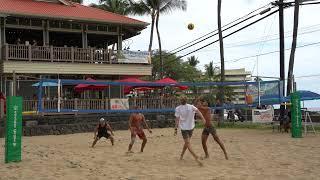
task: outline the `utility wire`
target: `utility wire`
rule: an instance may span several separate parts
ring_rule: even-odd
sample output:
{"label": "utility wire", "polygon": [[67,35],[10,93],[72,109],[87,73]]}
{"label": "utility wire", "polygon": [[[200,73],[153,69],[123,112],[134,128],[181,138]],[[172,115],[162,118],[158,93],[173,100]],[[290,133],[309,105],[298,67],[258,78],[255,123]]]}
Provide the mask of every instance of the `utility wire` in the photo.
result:
{"label": "utility wire", "polygon": [[[204,35],[203,35],[198,38],[193,40],[178,47],[168,52],[170,53],[174,53],[174,51],[176,51],[194,42],[206,37],[207,36],[219,30],[217,29],[215,30],[210,32]],[[268,3],[268,4],[261,7],[241,17],[223,26],[222,28],[226,27],[244,18],[249,19],[245,17],[247,17],[255,12],[257,12],[257,11],[270,5],[272,4],[270,3]],[[259,15],[257,14],[250,17],[256,17],[254,16]],[[213,37],[215,35],[212,35],[209,37]],[[197,43],[199,43],[203,41],[203,40],[201,41]],[[260,14],[263,12],[258,13]],[[273,5],[272,9],[274,7]]]}
{"label": "utility wire", "polygon": [[[249,43],[239,44],[231,46],[225,46],[224,48],[226,49],[239,47],[248,46],[261,43],[263,42],[267,42],[277,40],[279,40],[279,38],[272,38],[274,39],[270,39],[259,41]],[[315,29],[317,30],[308,31],[300,33],[298,34],[301,35],[309,34],[313,33],[318,32],[320,31],[320,29]],[[213,51],[215,50],[208,50],[204,51],[198,51],[200,52],[204,52]],[[291,37],[291,35],[287,35],[287,36],[284,37],[287,38]]]}
{"label": "utility wire", "polygon": [[[316,28],[314,27],[319,27],[320,25],[320,24],[313,24],[315,25],[307,26],[299,28],[299,31],[305,31]],[[236,45],[244,43],[247,43],[249,41],[250,43],[250,40],[242,40],[244,41],[233,42],[235,43],[231,43],[225,44],[230,46],[232,45],[236,46]],[[278,37],[275,39],[280,39],[278,38],[279,34],[273,34],[268,37],[270,38],[274,36]],[[266,38],[266,36],[263,36],[259,38],[255,38],[258,39],[262,40]],[[292,31],[286,31],[285,34],[289,34],[288,33],[292,34]],[[302,33],[298,33],[301,34],[305,32],[303,32]],[[256,42],[260,42],[262,41],[258,41]]]}
{"label": "utility wire", "polygon": [[[228,37],[248,27],[274,14],[279,11],[278,9],[274,11],[248,24],[235,31],[234,31],[223,37],[224,38]],[[182,56],[179,56],[169,61],[165,62],[165,66],[167,66],[174,62],[175,61],[184,57],[188,55],[198,51],[211,45],[219,41],[219,40],[220,39],[216,40],[208,44],[197,49]],[[167,54],[169,55],[165,55],[168,57],[172,55],[175,55],[173,54]]]}
{"label": "utility wire", "polygon": [[[228,37],[248,27],[266,18],[279,11],[278,9],[274,11],[263,17],[259,18],[259,19],[252,22],[248,24],[233,32],[228,34],[229,35],[224,36],[223,39]],[[219,40],[220,39],[216,40],[210,43],[206,44],[206,45],[199,48],[183,55],[178,57],[178,58],[182,58],[193,53],[198,51],[211,45],[219,41]]]}
{"label": "utility wire", "polygon": [[[254,55],[243,57],[230,60],[224,62],[236,62],[241,60],[255,57],[260,56],[262,56],[275,53],[280,52],[279,50],[275,51],[272,51],[264,53]],[[306,44],[304,45],[298,46],[295,48],[301,48],[309,46],[311,46],[315,45],[320,44],[320,42],[315,42],[313,43]],[[286,50],[286,51],[291,49],[292,48],[288,48],[284,50]],[[218,64],[221,62],[215,62],[217,63],[212,63],[214,64]]]}

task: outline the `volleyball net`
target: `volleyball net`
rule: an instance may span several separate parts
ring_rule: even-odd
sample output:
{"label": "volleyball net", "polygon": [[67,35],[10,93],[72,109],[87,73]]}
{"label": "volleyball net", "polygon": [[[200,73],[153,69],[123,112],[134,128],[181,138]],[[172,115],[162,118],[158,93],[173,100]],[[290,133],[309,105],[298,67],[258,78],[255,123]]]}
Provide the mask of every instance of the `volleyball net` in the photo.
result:
{"label": "volleyball net", "polygon": [[[63,79],[41,79],[38,85],[38,96],[37,111],[47,113],[121,113],[144,112],[174,112],[175,107],[179,105],[179,96],[184,95],[188,97],[188,103],[194,103],[195,99],[202,97],[207,101],[212,109],[237,109],[255,107],[262,105],[270,105],[279,104],[285,101],[281,89],[282,85],[282,81],[238,82],[181,82],[177,83],[159,82],[132,82],[110,81],[77,80]],[[48,99],[44,90],[50,86],[53,87],[55,96]],[[225,93],[223,104],[217,102],[221,95],[221,87]],[[136,111],[134,107],[140,107]]]}

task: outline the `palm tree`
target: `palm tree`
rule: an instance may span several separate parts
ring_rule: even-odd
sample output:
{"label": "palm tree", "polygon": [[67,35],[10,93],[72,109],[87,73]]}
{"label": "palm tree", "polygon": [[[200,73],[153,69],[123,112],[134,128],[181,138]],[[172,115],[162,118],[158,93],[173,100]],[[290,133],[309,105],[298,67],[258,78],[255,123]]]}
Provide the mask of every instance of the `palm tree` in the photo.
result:
{"label": "palm tree", "polygon": [[187,57],[188,62],[191,66],[196,67],[199,63],[199,61],[197,57],[193,56],[192,56],[188,58]]}
{"label": "palm tree", "polygon": [[187,2],[184,0],[154,0],[157,1],[156,6],[157,4],[156,19],[156,27],[158,40],[159,48],[159,53],[161,65],[162,79],[163,77],[163,71],[164,73],[163,66],[162,47],[161,42],[161,41],[159,29],[159,20],[160,14],[167,14],[173,11],[174,10],[181,10],[185,11],[187,7]]}
{"label": "palm tree", "polygon": [[205,67],[206,74],[209,78],[213,78],[215,74],[215,69],[217,68],[213,66],[213,61],[210,61],[209,64],[206,64]]}
{"label": "palm tree", "polygon": [[299,18],[299,6],[300,0],[295,0],[294,15],[293,35],[292,42],[290,57],[289,62],[288,74],[287,89],[287,95],[289,95],[292,91],[293,70],[294,66],[294,62],[295,54],[297,39],[298,28]]}
{"label": "palm tree", "polygon": [[[224,82],[225,78],[225,74],[224,59],[224,51],[223,40],[221,24],[221,0],[218,0],[218,28],[219,38],[220,52],[221,68],[220,81],[223,82]],[[223,104],[224,102],[224,90],[223,86],[221,87],[220,88],[220,92],[221,96],[219,96],[220,98],[220,103]],[[220,114],[220,119],[223,120],[224,116],[223,111],[221,111]],[[219,119],[218,125],[220,125],[220,121]]]}
{"label": "palm tree", "polygon": [[100,4],[90,4],[91,7],[99,8],[100,9],[110,12],[122,15],[129,15],[132,11],[132,9],[130,5],[129,1],[125,0],[100,0],[99,3]]}
{"label": "palm tree", "polygon": [[129,0],[133,7],[133,13],[139,15],[150,15],[151,17],[151,29],[149,45],[148,51],[151,53],[152,47],[153,38],[154,26],[156,26],[157,35],[158,39],[159,47],[159,54],[161,65],[161,78],[163,75],[163,63],[162,52],[161,39],[159,29],[159,22],[160,14],[166,14],[178,9],[182,10],[186,10],[186,1],[184,0],[139,0],[137,3],[132,0]]}
{"label": "palm tree", "polygon": [[130,4],[132,8],[132,13],[136,15],[150,15],[151,17],[151,29],[149,43],[148,52],[151,54],[153,39],[154,27],[155,23],[156,11],[156,1],[158,0],[140,0],[139,2],[135,2],[131,0],[129,0]]}

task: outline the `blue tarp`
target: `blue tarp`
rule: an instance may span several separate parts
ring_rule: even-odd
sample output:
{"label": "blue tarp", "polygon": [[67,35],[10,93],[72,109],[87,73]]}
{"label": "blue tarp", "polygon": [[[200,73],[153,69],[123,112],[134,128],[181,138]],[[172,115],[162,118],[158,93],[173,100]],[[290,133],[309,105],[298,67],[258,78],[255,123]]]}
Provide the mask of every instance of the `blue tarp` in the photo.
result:
{"label": "blue tarp", "polygon": [[[274,95],[268,94],[269,95],[264,95],[260,97],[260,100],[262,104],[272,102],[279,102],[277,103],[285,102],[289,102],[291,98],[289,97],[291,96],[284,97],[282,100],[278,95]],[[296,91],[300,94],[301,100],[302,101],[311,100],[315,100],[320,99],[320,94],[310,91],[302,90],[298,90],[300,91]]]}
{"label": "blue tarp", "polygon": [[[52,82],[44,82],[43,81],[42,86],[47,87],[53,87],[58,86],[58,83]],[[40,82],[36,83],[31,86],[38,87],[40,84]]]}
{"label": "blue tarp", "polygon": [[[302,90],[298,90],[300,91],[296,91],[300,94],[301,100],[302,101],[311,100],[315,100],[320,99],[320,94],[310,91]],[[290,101],[290,96],[287,96],[285,99],[288,101]]]}

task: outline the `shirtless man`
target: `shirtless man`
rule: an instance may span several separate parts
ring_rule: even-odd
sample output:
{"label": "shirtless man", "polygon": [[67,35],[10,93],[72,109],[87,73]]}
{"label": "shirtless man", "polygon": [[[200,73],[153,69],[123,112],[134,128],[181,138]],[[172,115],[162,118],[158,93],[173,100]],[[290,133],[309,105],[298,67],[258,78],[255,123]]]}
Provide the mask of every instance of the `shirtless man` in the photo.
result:
{"label": "shirtless man", "polygon": [[[142,123],[143,122],[147,128],[150,134],[152,132],[146,122],[144,115],[140,113],[133,113],[130,115],[129,122],[129,129],[131,133],[131,141],[128,147],[128,152],[132,154],[132,150],[131,150],[135,141],[137,135],[143,141],[142,143],[140,152],[143,152],[145,146],[147,142],[147,139],[143,130]],[[136,111],[138,108],[139,107],[135,107]]]}
{"label": "shirtless man", "polygon": [[204,129],[203,130],[201,140],[202,138],[202,143],[203,149],[205,153],[205,158],[209,158],[209,154],[207,148],[207,140],[209,136],[209,134],[211,134],[216,142],[217,142],[223,151],[226,159],[228,160],[228,156],[225,148],[224,145],[219,138],[219,137],[217,134],[215,127],[212,125],[211,120],[211,110],[208,106],[208,104],[206,101],[202,100],[198,100],[197,102],[197,106],[196,106],[203,115],[205,119],[206,120]]}

